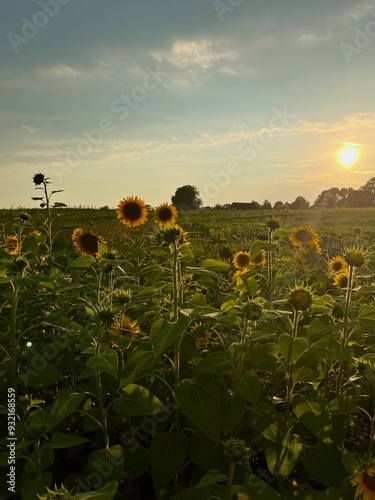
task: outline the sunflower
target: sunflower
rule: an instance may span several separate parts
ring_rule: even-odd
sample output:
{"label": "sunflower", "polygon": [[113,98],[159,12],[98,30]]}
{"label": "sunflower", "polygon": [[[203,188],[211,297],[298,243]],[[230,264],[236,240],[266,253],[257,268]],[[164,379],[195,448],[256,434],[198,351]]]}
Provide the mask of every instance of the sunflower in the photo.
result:
{"label": "sunflower", "polygon": [[16,235],[12,235],[6,237],[3,247],[5,252],[10,255],[17,255],[19,251],[19,243],[18,236]]}
{"label": "sunflower", "polygon": [[348,285],[348,275],[344,272],[340,272],[342,273],[337,273],[334,278],[333,284],[339,288],[339,289],[346,288]]}
{"label": "sunflower", "polygon": [[363,250],[359,248],[346,248],[345,251],[344,259],[349,266],[358,267],[359,267],[364,264],[365,260],[365,254]]}
{"label": "sunflower", "polygon": [[155,223],[162,227],[169,226],[173,226],[177,217],[177,210],[175,206],[167,203],[162,204],[155,208]]}
{"label": "sunflower", "polygon": [[33,176],[33,181],[36,186],[38,186],[42,184],[46,181],[47,181],[47,178],[45,178],[44,174],[40,173],[38,173]]}
{"label": "sunflower", "polygon": [[116,320],[108,331],[111,336],[117,337],[123,335],[130,334],[133,341],[140,332],[140,329],[136,320],[132,321],[128,316],[122,315],[120,321]]}
{"label": "sunflower", "polygon": [[302,253],[298,251],[296,251],[293,256],[294,259],[297,263],[299,265],[302,267],[306,264],[305,263],[304,257]]}
{"label": "sunflower", "polygon": [[232,282],[236,284],[237,278],[240,278],[249,271],[249,268],[246,268],[238,270],[233,274],[232,278]]}
{"label": "sunflower", "polygon": [[206,329],[205,325],[195,323],[193,327],[193,331],[196,332],[197,330],[197,334],[195,339],[195,343],[196,349],[207,347],[212,337],[212,333]]}
{"label": "sunflower", "polygon": [[263,265],[266,263],[266,254],[264,250],[263,250],[253,259],[251,259],[250,266],[253,267]]}
{"label": "sunflower", "polygon": [[136,227],[141,225],[145,223],[147,216],[147,208],[144,201],[137,197],[128,197],[119,202],[117,209],[116,208],[117,217],[123,224],[132,227]]}
{"label": "sunflower", "polygon": [[241,270],[247,268],[251,265],[250,253],[247,251],[238,251],[234,256],[232,260],[233,263],[236,269],[240,269]]}
{"label": "sunflower", "polygon": [[31,237],[33,237],[37,238],[42,236],[42,233],[38,230],[34,230],[29,233],[30,238]]}
{"label": "sunflower", "polygon": [[318,236],[316,232],[309,226],[302,226],[300,227],[294,228],[292,232],[289,236],[289,240],[293,246],[296,246],[302,249],[302,248],[307,246],[312,248],[319,253],[321,252],[319,245]]}
{"label": "sunflower", "polygon": [[313,300],[313,296],[311,291],[309,288],[300,286],[295,286],[295,288],[291,290],[288,299],[289,303],[297,310],[304,310],[308,309],[311,305]]}
{"label": "sunflower", "polygon": [[328,264],[328,269],[330,274],[334,274],[338,272],[344,272],[348,269],[348,265],[342,257],[338,256],[331,258]]}
{"label": "sunflower", "polygon": [[82,228],[76,228],[72,235],[72,241],[76,251],[82,255],[93,255],[97,257],[99,256],[98,247],[98,243],[106,244],[102,237],[97,236],[89,232],[85,232]]}
{"label": "sunflower", "polygon": [[354,479],[350,480],[352,484],[357,486],[355,493],[355,499],[360,498],[360,497],[364,500],[375,500],[375,465],[370,465],[358,472]]}

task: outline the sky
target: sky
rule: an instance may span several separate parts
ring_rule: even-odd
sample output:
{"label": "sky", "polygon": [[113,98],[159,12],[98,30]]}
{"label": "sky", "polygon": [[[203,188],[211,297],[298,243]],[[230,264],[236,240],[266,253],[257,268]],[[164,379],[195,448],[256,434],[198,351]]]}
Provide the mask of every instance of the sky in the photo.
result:
{"label": "sky", "polygon": [[[333,187],[360,187],[375,175],[375,0],[2,0],[0,20],[2,39],[0,52],[0,207],[33,207],[31,197],[39,195],[32,182],[33,175],[40,172],[51,179],[51,189],[64,189],[55,198],[69,206],[116,206],[123,197],[138,196],[153,206],[169,201],[178,187],[188,184],[196,186],[205,205],[252,201],[292,201],[300,194],[312,203],[321,191]],[[346,168],[339,163],[336,153],[348,143],[360,154],[354,165]]]}

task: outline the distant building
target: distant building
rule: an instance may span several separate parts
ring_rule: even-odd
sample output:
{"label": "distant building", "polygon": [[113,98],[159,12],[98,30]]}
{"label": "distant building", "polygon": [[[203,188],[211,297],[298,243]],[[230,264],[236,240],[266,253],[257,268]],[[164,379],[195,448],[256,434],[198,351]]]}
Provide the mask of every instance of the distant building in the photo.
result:
{"label": "distant building", "polygon": [[[245,202],[233,202],[230,206],[231,209],[242,210],[253,210],[259,207],[254,206],[254,202],[249,202],[251,203]],[[260,209],[260,205],[258,204],[259,206]]]}

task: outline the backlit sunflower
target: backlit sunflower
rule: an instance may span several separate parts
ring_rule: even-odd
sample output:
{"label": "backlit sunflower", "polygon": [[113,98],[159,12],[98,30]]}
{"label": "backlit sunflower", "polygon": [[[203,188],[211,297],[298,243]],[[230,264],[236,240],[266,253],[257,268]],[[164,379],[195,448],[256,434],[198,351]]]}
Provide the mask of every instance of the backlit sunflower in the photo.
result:
{"label": "backlit sunflower", "polygon": [[303,226],[294,228],[292,232],[289,236],[289,240],[292,244],[294,246],[301,248],[308,247],[312,248],[319,253],[321,252],[319,245],[318,236],[316,232],[309,226]]}
{"label": "backlit sunflower", "polygon": [[349,266],[355,267],[359,267],[364,264],[365,260],[365,253],[362,249],[358,248],[346,248],[345,251],[344,258],[346,262]]}
{"label": "backlit sunflower", "polygon": [[136,320],[132,321],[128,316],[123,315],[119,321],[116,320],[108,331],[109,335],[116,337],[130,334],[133,341],[140,332],[140,329]]}
{"label": "backlit sunflower", "polygon": [[76,228],[72,235],[72,241],[76,251],[82,255],[93,255],[97,257],[99,256],[98,247],[98,243],[105,244],[105,242],[102,237],[97,236],[89,232],[85,232],[82,228]]}
{"label": "backlit sunflower", "polygon": [[329,260],[328,265],[328,269],[330,274],[334,274],[338,272],[344,272],[348,269],[348,265],[347,264],[343,258],[339,256],[336,256]]}
{"label": "backlit sunflower", "polygon": [[333,284],[339,288],[339,289],[346,288],[348,285],[348,275],[344,272],[340,272],[342,273],[337,273],[334,278]]}
{"label": "backlit sunflower", "polygon": [[263,250],[253,259],[251,259],[250,264],[251,268],[252,267],[263,265],[266,263],[266,254],[264,250]]}
{"label": "backlit sunflower", "polygon": [[37,238],[42,236],[42,233],[38,230],[34,230],[29,233],[30,238],[31,237],[33,237]]}
{"label": "backlit sunflower", "polygon": [[233,263],[236,269],[240,269],[241,270],[247,268],[251,265],[250,253],[247,251],[238,251],[234,256],[232,260]]}
{"label": "backlit sunflower", "polygon": [[147,208],[144,201],[136,196],[136,197],[131,196],[123,199],[124,200],[120,201],[116,209],[117,217],[124,225],[131,227],[137,227],[145,223],[147,216]]}
{"label": "backlit sunflower", "polygon": [[19,241],[17,235],[10,235],[12,236],[7,236],[3,245],[4,251],[9,255],[17,255],[19,251]]}
{"label": "backlit sunflower", "polygon": [[305,310],[309,308],[312,304],[313,300],[313,296],[311,291],[309,288],[300,286],[295,286],[295,288],[290,291],[288,299],[289,303],[297,310]]}
{"label": "backlit sunflower", "polygon": [[162,204],[155,208],[155,223],[162,227],[169,226],[173,226],[177,217],[177,210],[175,206],[167,203]]}
{"label": "backlit sunflower", "polygon": [[375,500],[375,465],[370,465],[358,472],[354,479],[351,480],[351,483],[357,487],[356,489],[354,499],[362,498],[364,500]]}

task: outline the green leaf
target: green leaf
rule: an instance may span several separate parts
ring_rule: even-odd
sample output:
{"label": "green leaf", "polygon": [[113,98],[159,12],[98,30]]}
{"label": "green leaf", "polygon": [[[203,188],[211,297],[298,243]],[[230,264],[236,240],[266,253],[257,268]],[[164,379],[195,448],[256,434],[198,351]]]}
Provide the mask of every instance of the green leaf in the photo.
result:
{"label": "green leaf", "polygon": [[241,377],[232,377],[232,383],[235,390],[248,401],[253,404],[256,404],[260,394],[260,383],[258,378],[256,374],[252,371],[248,371]]}
{"label": "green leaf", "polygon": [[53,404],[51,408],[49,413],[48,424],[48,430],[51,430],[75,411],[85,397],[85,393],[83,392],[80,393],[71,388],[65,388],[60,390],[59,394]]}
{"label": "green leaf", "polygon": [[303,337],[299,338],[292,338],[289,334],[285,333],[279,337],[278,342],[280,346],[282,354],[288,366],[297,361],[300,356],[308,349],[309,344],[307,339]]}
{"label": "green leaf", "polygon": [[157,493],[168,484],[171,479],[182,469],[186,459],[188,451],[188,442],[184,432],[161,432],[154,435],[151,444],[151,471],[155,492]]}
{"label": "green leaf", "polygon": [[265,343],[267,344],[259,345],[251,349],[251,356],[250,365],[254,368],[258,368],[262,370],[273,371],[276,367],[280,350],[279,344],[269,343]]}
{"label": "green leaf", "polygon": [[212,259],[206,259],[201,263],[202,268],[213,271],[229,271],[231,267],[232,266],[228,263]]}
{"label": "green leaf", "polygon": [[177,402],[185,416],[199,428],[203,432],[217,444],[219,441],[221,426],[221,412],[219,384],[217,380],[207,375],[201,375],[194,379],[183,381],[176,391]]}
{"label": "green leaf", "polygon": [[299,459],[302,449],[302,441],[299,435],[290,435],[288,434],[282,443],[277,443],[264,439],[262,447],[265,451],[268,467],[273,475],[287,477],[291,472]]}
{"label": "green leaf", "polygon": [[280,500],[280,497],[271,486],[260,478],[255,475],[246,476],[245,485],[240,487],[236,489],[237,492],[241,492],[250,496],[252,500]]}
{"label": "green leaf", "polygon": [[285,422],[283,418],[273,407],[266,403],[259,403],[252,411],[249,417],[250,423],[257,433],[261,435],[267,439],[276,443],[283,443],[287,431]]}
{"label": "green leaf", "polygon": [[260,254],[262,250],[271,250],[275,249],[275,245],[271,244],[265,242],[260,240],[257,240],[252,243],[250,250],[250,256],[251,260],[254,260]]}
{"label": "green leaf", "polygon": [[293,410],[299,421],[312,433],[323,441],[329,443],[332,427],[331,416],[329,412],[329,403],[322,395],[317,392],[315,393],[311,393],[307,396],[303,396],[293,399],[292,406]]}
{"label": "green leaf", "polygon": [[85,255],[87,256],[80,256],[68,264],[68,269],[77,268],[86,268],[92,266],[95,262],[96,264],[96,260],[93,256],[89,255]]}
{"label": "green leaf", "polygon": [[215,484],[222,482],[227,482],[228,476],[224,474],[222,474],[219,470],[215,469],[208,471],[200,480],[196,488],[200,488]]}
{"label": "green leaf", "polygon": [[199,362],[195,369],[195,373],[200,375],[205,374],[209,374],[227,368],[231,363],[230,355],[228,351],[218,351],[209,354]]}
{"label": "green leaf", "polygon": [[357,398],[353,396],[347,395],[342,395],[335,399],[330,402],[329,406],[330,412],[331,410],[332,415],[344,415],[354,413],[358,410]]}
{"label": "green leaf", "polygon": [[49,471],[45,471],[39,479],[26,479],[22,481],[21,492],[22,496],[22,500],[34,500],[38,498],[38,494],[43,496],[46,492],[46,488],[50,488],[52,485],[53,474]]}
{"label": "green leaf", "polygon": [[121,415],[133,416],[146,415],[151,415],[167,411],[166,408],[162,402],[154,395],[144,387],[136,384],[129,384],[122,389],[123,395],[114,401],[114,410]]}
{"label": "green leaf", "polygon": [[91,441],[89,439],[76,435],[72,435],[61,433],[55,433],[52,437],[50,443],[50,447],[53,449],[60,449],[72,447],[86,442]]}
{"label": "green leaf", "polygon": [[101,355],[88,358],[86,365],[90,368],[95,370],[101,373],[106,373],[115,377],[117,377],[118,363],[118,357],[116,352],[112,349],[105,349]]}
{"label": "green leaf", "polygon": [[311,479],[317,481],[327,487],[332,486],[339,488],[344,479],[347,477],[347,473],[343,467],[341,461],[341,453],[338,447],[334,445],[329,446],[319,441],[314,447],[310,447],[307,452],[302,461],[309,474]]}
{"label": "green leaf", "polygon": [[58,383],[63,380],[64,376],[56,367],[46,361],[46,359],[37,353],[33,358],[28,368],[24,374],[20,375],[20,379],[25,386],[30,387],[44,387],[52,385]]}
{"label": "green leaf", "polygon": [[117,492],[118,488],[118,482],[116,481],[108,484],[102,488],[95,491],[91,491],[86,493],[79,493],[74,496],[74,500],[113,500]]}
{"label": "green leaf", "polygon": [[150,335],[152,342],[156,359],[159,359],[165,353],[167,349],[174,341],[176,339],[183,335],[187,328],[189,324],[189,318],[186,316],[181,316],[176,323],[170,323],[165,320],[161,318],[154,322],[151,328]]}
{"label": "green leaf", "polygon": [[229,469],[229,459],[225,456],[222,445],[220,447],[204,434],[199,431],[190,435],[188,439],[189,443],[189,456],[194,463],[201,469],[204,471],[208,471],[212,469],[220,470],[222,473],[226,473]]}
{"label": "green leaf", "polygon": [[131,383],[135,381],[140,373],[149,369],[152,368],[154,361],[154,355],[152,351],[146,351],[136,347],[130,354],[126,361],[124,369],[120,373],[121,380],[120,381],[120,389]]}
{"label": "green leaf", "polygon": [[243,397],[236,393],[232,394],[226,391],[221,394],[221,403],[222,425],[223,431],[225,435],[229,434],[236,426],[241,420],[245,412],[246,408],[246,403]]}
{"label": "green leaf", "polygon": [[375,306],[371,305],[366,305],[362,307],[361,306],[358,317],[360,324],[373,328],[375,328]]}
{"label": "green leaf", "polygon": [[10,277],[9,279],[8,277],[5,270],[0,270],[0,283],[5,283],[10,281]]}

